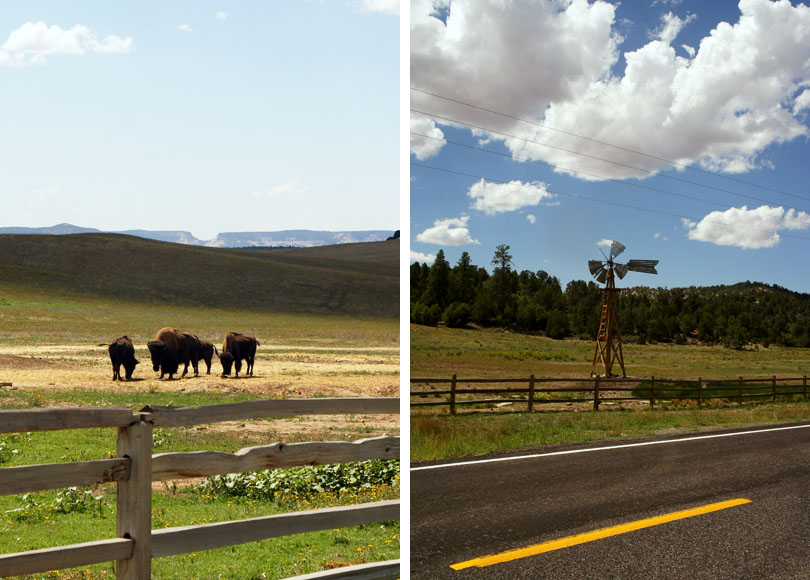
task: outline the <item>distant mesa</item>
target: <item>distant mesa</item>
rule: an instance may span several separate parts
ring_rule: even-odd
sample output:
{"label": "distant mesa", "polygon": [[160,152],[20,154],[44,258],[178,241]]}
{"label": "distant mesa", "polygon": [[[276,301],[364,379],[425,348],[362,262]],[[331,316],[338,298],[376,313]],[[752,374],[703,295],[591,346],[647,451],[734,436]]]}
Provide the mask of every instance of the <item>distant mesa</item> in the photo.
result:
{"label": "distant mesa", "polygon": [[[392,235],[390,230],[332,231],[300,230],[290,230],[259,232],[222,232],[210,240],[200,240],[187,231],[125,230],[105,233],[118,233],[161,241],[188,245],[229,248],[260,247],[309,247],[338,244],[381,241],[389,239],[398,239],[399,229]],[[0,228],[0,234],[33,234],[60,235],[90,233],[104,233],[98,229],[81,227],[65,223],[53,226],[37,228],[19,227]]]}

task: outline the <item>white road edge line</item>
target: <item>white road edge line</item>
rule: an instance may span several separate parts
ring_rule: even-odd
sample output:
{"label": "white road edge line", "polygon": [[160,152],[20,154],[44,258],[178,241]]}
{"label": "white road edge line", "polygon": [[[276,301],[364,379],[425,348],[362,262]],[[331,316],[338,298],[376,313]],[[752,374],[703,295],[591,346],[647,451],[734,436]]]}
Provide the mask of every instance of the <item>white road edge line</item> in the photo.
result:
{"label": "white road edge line", "polygon": [[714,434],[664,440],[615,445],[535,454],[469,461],[434,465],[415,467],[410,468],[411,472],[416,471],[447,468],[488,463],[547,457],[553,456],[612,450],[626,448],[686,442],[707,439],[738,436],[788,430],[810,428],[810,424],[762,429],[729,433]]}

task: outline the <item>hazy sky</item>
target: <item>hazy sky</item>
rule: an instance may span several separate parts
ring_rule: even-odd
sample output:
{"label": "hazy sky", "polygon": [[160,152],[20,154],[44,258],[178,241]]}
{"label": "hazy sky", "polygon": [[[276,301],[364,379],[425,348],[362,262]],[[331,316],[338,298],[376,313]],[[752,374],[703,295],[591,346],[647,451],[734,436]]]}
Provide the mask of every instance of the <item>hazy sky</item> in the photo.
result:
{"label": "hazy sky", "polygon": [[810,8],[797,2],[765,0],[706,2],[698,0],[639,1],[531,0],[413,0],[411,4],[411,89],[411,150],[411,246],[413,260],[430,261],[440,247],[453,265],[466,250],[477,265],[489,268],[497,244],[508,244],[517,270],[545,270],[563,281],[590,279],[586,261],[600,258],[599,245],[616,238],[627,246],[621,259],[660,259],[658,277],[632,272],[619,285],[679,286],[725,284],[748,280],[780,284],[793,290],[810,291],[810,277],[805,266],[810,244]]}
{"label": "hazy sky", "polygon": [[0,13],[0,199],[4,200],[0,226],[48,226],[63,222],[109,230],[136,229],[188,230],[205,240],[222,231],[305,229],[399,229],[399,0],[171,1],[107,2],[99,0],[74,2],[32,0],[3,2]]}

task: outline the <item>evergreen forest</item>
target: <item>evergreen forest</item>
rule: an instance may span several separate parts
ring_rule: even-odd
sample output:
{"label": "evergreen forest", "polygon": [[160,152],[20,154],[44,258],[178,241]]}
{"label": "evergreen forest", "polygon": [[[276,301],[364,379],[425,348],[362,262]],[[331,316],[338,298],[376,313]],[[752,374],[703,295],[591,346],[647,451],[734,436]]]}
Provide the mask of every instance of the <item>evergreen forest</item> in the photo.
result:
{"label": "evergreen forest", "polygon": [[[572,280],[563,289],[558,278],[544,271],[516,271],[507,244],[497,246],[491,263],[492,273],[483,267],[472,263],[468,253],[464,252],[455,265],[450,265],[440,249],[432,265],[415,262],[410,266],[410,322],[432,326],[443,324],[449,327],[463,328],[473,325],[504,328],[519,332],[544,335],[554,339],[576,338],[595,339],[598,331],[603,297],[602,288],[593,281]],[[651,288],[640,286],[622,289],[618,296],[620,331],[623,339],[643,343],[672,342],[678,344],[693,343],[741,349],[758,345],[766,347],[773,345],[810,347],[810,294],[794,292],[779,286],[747,281],[732,285],[679,288]]]}

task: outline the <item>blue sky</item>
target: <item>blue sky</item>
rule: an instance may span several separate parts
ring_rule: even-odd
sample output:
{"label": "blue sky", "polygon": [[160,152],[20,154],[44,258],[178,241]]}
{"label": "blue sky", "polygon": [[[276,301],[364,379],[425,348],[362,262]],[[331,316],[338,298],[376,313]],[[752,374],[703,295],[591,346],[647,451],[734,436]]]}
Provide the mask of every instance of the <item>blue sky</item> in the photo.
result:
{"label": "blue sky", "polygon": [[0,197],[5,201],[0,226],[47,226],[62,222],[103,229],[185,229],[205,240],[222,231],[298,229],[399,229],[399,0],[229,1],[60,2],[35,0],[4,2],[0,11],[0,101],[3,137],[0,141]]}
{"label": "blue sky", "polygon": [[658,276],[631,272],[619,285],[677,286],[730,284],[751,279],[810,293],[810,276],[804,266],[810,246],[810,8],[787,0],[608,2],[525,0],[413,0],[411,4],[411,89],[411,140],[411,257],[429,262],[441,247],[452,265],[467,250],[475,264],[489,268],[497,244],[509,244],[516,270],[544,270],[566,282],[590,278],[586,261],[600,258],[599,244],[615,238],[628,248],[619,259],[659,259]]}

